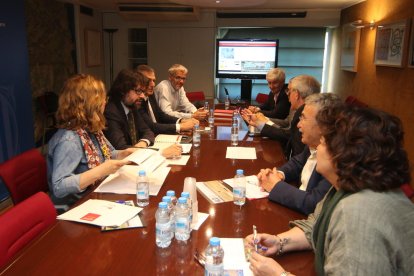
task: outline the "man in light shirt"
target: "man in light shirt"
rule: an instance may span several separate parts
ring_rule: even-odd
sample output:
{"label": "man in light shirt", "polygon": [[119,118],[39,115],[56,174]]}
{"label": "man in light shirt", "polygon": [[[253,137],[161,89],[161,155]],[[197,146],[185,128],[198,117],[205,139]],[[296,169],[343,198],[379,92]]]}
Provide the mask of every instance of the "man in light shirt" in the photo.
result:
{"label": "man in light shirt", "polygon": [[185,91],[183,86],[187,78],[188,69],[179,64],[175,64],[170,67],[168,71],[169,75],[169,79],[161,81],[155,88],[155,96],[159,106],[161,110],[168,114],[168,115],[180,118],[193,118],[199,120],[207,119],[206,118],[208,114],[208,110],[204,110],[204,108],[197,109],[188,99]]}
{"label": "man in light shirt", "polygon": [[[313,212],[317,204],[324,196],[331,186],[315,169],[316,165],[316,147],[320,144],[321,133],[316,121],[316,117],[319,111],[329,106],[339,105],[343,104],[337,95],[330,93],[324,93],[320,94],[314,94],[307,97],[305,101],[305,105],[300,117],[298,128],[302,135],[302,142],[306,145],[303,152],[293,157],[285,164],[279,168],[267,169],[262,169],[258,175],[260,186],[265,190],[269,192],[269,200],[279,203],[307,215]],[[297,182],[300,184],[299,189],[287,183],[290,182]]]}

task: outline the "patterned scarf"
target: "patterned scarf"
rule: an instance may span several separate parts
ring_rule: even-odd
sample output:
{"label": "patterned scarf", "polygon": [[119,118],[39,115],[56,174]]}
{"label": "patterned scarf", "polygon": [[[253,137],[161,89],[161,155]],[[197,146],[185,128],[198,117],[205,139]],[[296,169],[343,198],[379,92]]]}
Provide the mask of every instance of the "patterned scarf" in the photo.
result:
{"label": "patterned scarf", "polygon": [[[79,129],[76,131],[80,138],[83,146],[88,165],[89,169],[91,169],[101,164],[99,152],[92,141],[88,133],[83,129]],[[102,132],[100,130],[95,136],[100,146],[100,150],[101,150],[105,161],[111,159],[111,153],[110,149]]]}

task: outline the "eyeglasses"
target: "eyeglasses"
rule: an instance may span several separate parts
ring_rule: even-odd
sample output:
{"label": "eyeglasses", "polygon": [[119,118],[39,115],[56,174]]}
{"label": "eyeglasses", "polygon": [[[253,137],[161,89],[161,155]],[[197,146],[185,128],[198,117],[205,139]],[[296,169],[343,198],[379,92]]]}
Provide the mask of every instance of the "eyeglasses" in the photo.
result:
{"label": "eyeglasses", "polygon": [[175,76],[174,79],[178,81],[180,80],[185,81],[186,79],[186,77]]}
{"label": "eyeglasses", "polygon": [[137,95],[142,95],[145,91],[140,88],[135,88],[133,89]]}

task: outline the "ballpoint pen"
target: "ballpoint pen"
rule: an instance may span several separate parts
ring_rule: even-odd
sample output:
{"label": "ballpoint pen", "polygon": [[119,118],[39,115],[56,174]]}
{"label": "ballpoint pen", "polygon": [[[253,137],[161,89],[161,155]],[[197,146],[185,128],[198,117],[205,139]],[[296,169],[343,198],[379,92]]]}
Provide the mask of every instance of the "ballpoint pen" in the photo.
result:
{"label": "ballpoint pen", "polygon": [[253,231],[254,247],[256,252],[258,252],[258,247],[256,239],[257,237],[257,229],[255,225],[253,225]]}

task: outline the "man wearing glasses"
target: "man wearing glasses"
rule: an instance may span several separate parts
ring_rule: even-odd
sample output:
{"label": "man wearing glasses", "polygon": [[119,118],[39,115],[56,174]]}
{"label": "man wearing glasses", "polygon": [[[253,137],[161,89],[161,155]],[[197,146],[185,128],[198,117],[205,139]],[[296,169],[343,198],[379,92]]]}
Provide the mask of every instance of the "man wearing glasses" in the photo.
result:
{"label": "man wearing glasses", "polygon": [[208,110],[204,110],[203,108],[197,109],[188,99],[185,91],[183,86],[185,82],[187,77],[188,69],[182,65],[178,64],[175,64],[170,67],[168,71],[169,75],[169,79],[161,81],[155,88],[155,96],[157,100],[158,104],[162,111],[163,111],[169,115],[180,118],[193,118],[198,120],[202,120],[206,118],[208,114]]}
{"label": "man wearing glasses", "polygon": [[128,69],[120,71],[113,83],[108,93],[109,97],[109,100],[105,108],[104,115],[107,121],[106,123],[107,127],[104,133],[107,138],[116,149],[124,149],[130,147],[147,147],[154,142],[154,134],[141,117],[137,111],[140,106],[144,97],[144,91],[142,90],[140,85],[143,81],[141,76]]}

